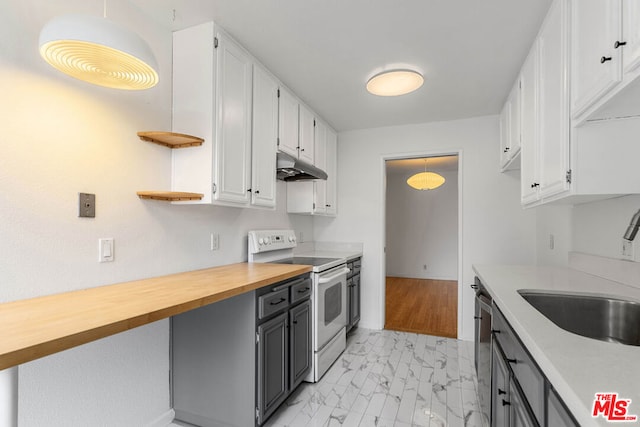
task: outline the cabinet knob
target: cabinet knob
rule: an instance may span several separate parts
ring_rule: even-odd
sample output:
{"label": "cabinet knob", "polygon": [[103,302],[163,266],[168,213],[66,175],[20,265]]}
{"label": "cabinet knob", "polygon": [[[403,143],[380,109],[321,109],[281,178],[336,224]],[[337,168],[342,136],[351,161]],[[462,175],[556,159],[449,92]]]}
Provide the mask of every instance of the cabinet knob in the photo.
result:
{"label": "cabinet knob", "polygon": [[246,190],[248,191],[246,192],[250,192],[253,190],[250,188]]}
{"label": "cabinet knob", "polygon": [[538,183],[533,183],[532,185],[531,183],[531,188],[534,188],[539,187],[540,184]]}
{"label": "cabinet knob", "polygon": [[621,46],[624,46],[628,43],[626,42],[616,41],[614,44],[614,48],[617,49]]}
{"label": "cabinet knob", "polygon": [[510,150],[510,147],[507,147],[502,151],[506,153],[507,152]]}
{"label": "cabinet knob", "polygon": [[305,151],[305,149],[303,148],[301,148],[300,151]]}
{"label": "cabinet knob", "polygon": [[508,359],[507,357],[506,361],[511,364],[517,364],[517,359]]}
{"label": "cabinet knob", "polygon": [[511,404],[510,402],[503,399],[502,402],[502,406],[512,405]]}
{"label": "cabinet knob", "polygon": [[327,207],[331,207],[331,205],[329,204],[324,205]]}
{"label": "cabinet knob", "polygon": [[496,329],[492,329],[491,332],[494,334],[498,334],[502,331]]}
{"label": "cabinet knob", "polygon": [[612,59],[612,57],[608,57],[603,56],[600,60],[601,64],[603,64],[608,61],[611,61]]}
{"label": "cabinet knob", "polygon": [[498,395],[502,395],[507,393],[506,392],[505,390],[502,390],[498,388]]}
{"label": "cabinet knob", "polygon": [[258,194],[260,193],[259,190],[257,190],[253,193]]}
{"label": "cabinet knob", "polygon": [[483,318],[480,316],[474,316],[474,319],[476,320],[480,320]]}

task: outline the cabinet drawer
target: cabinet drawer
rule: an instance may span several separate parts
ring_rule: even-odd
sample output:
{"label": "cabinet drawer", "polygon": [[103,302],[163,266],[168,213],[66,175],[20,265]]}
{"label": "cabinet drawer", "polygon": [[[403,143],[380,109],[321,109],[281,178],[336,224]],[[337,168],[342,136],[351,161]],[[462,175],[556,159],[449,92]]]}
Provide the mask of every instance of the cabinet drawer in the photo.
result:
{"label": "cabinet drawer", "polygon": [[510,367],[528,403],[539,424],[543,425],[545,418],[545,378],[516,335],[496,305],[494,303],[492,313],[492,328],[494,339],[498,341],[504,353]]}
{"label": "cabinet drawer", "polygon": [[292,304],[305,298],[311,295],[312,285],[310,279],[306,279],[301,282],[292,286],[291,287],[291,302]]}
{"label": "cabinet drawer", "polygon": [[260,320],[287,307],[289,303],[289,287],[277,291],[268,293],[263,295],[258,298],[258,316]]}

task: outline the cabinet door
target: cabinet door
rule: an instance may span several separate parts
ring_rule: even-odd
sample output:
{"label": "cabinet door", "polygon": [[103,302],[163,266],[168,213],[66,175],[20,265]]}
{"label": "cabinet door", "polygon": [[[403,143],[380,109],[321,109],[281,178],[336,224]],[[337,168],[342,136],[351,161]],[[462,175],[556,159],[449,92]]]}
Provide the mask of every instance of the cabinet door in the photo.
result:
{"label": "cabinet door", "polygon": [[537,168],[538,170],[538,131],[537,122],[538,110],[537,87],[538,60],[537,43],[535,43],[523,66],[521,73],[521,123],[521,174],[521,202],[525,204],[538,200],[538,185],[539,187]]}
{"label": "cabinet door", "polygon": [[509,427],[537,427],[538,425],[533,416],[528,409],[526,401],[520,391],[518,386],[514,381],[512,376],[509,382],[509,404],[508,406],[510,410],[509,419]]}
{"label": "cabinet door", "polygon": [[[326,147],[327,127],[323,122],[317,121],[314,130],[314,152],[315,166],[326,172]],[[321,214],[326,212],[326,202],[327,180],[316,180],[314,183],[314,213],[318,213]]]}
{"label": "cabinet door", "polygon": [[312,354],[311,343],[311,314],[310,301],[308,300],[290,310],[289,314],[290,322],[290,390],[294,390],[303,380],[310,370]]}
{"label": "cabinet door", "polygon": [[551,386],[549,389],[547,403],[547,421],[546,425],[557,427],[578,427],[579,425],[565,407],[554,389]]}
{"label": "cabinet door", "polygon": [[510,123],[511,101],[510,96],[505,103],[499,117],[500,133],[500,164],[501,168],[504,168],[510,160]]}
{"label": "cabinet door", "polygon": [[288,319],[288,313],[286,312],[257,327],[258,341],[258,363],[257,387],[258,423],[261,424],[286,398],[288,391],[287,371],[288,367],[288,337],[287,333]]}
{"label": "cabinet door", "polygon": [[492,346],[491,399],[491,427],[505,427],[509,425],[509,372],[498,344],[494,342]]}
{"label": "cabinet door", "polygon": [[640,2],[637,0],[623,0],[622,8],[623,20],[623,36],[622,40],[627,44],[619,47],[622,51],[623,63],[623,69],[624,73],[630,72],[636,69],[640,64]]}
{"label": "cabinet door", "polygon": [[278,150],[288,154],[296,158],[298,157],[299,117],[299,104],[296,98],[284,87],[280,87],[279,92],[279,111],[278,142]]}
{"label": "cabinet door", "polygon": [[349,325],[354,326],[360,319],[360,276],[359,274],[352,277],[349,289]]}
{"label": "cabinet door", "polygon": [[252,62],[249,54],[225,34],[217,31],[217,53],[216,86],[217,94],[216,147],[213,161],[216,166],[215,182],[216,186],[215,199],[220,201],[244,204],[248,204],[250,200],[250,164],[252,80]]}
{"label": "cabinet door", "polygon": [[299,154],[299,158],[311,164],[315,165],[314,152],[314,135],[315,119],[313,113],[305,105],[299,104]]}
{"label": "cabinet door", "polygon": [[538,40],[539,66],[539,83],[538,90],[539,106],[538,139],[539,191],[539,197],[546,197],[560,193],[569,189],[569,184],[566,176],[569,169],[569,149],[570,145],[569,130],[569,99],[567,74],[568,38],[568,0],[556,0],[552,5],[540,31]]}
{"label": "cabinet door", "polygon": [[329,128],[327,129],[326,146],[326,170],[328,177],[326,183],[326,215],[336,215],[337,211],[337,136],[335,132]]}
{"label": "cabinet door", "polygon": [[621,49],[615,49],[613,44],[621,38],[621,0],[577,0],[572,2],[572,35],[571,39],[572,61],[572,94],[571,111],[572,117],[576,118],[584,112],[594,103],[620,82],[621,78]]}
{"label": "cabinet door", "polygon": [[256,206],[275,207],[276,203],[276,156],[278,132],[278,84],[269,74],[260,67],[255,64],[253,78],[253,103],[252,166],[251,203]]}

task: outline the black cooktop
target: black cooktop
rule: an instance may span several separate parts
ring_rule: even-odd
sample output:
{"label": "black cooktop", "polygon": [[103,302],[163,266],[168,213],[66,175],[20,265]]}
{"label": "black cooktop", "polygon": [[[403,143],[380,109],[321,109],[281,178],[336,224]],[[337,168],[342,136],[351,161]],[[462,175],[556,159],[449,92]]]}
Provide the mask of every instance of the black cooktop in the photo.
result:
{"label": "black cooktop", "polygon": [[282,260],[272,261],[272,263],[289,264],[297,264],[315,266],[322,266],[329,263],[340,260],[338,258],[334,258],[312,257],[294,257],[285,259]]}

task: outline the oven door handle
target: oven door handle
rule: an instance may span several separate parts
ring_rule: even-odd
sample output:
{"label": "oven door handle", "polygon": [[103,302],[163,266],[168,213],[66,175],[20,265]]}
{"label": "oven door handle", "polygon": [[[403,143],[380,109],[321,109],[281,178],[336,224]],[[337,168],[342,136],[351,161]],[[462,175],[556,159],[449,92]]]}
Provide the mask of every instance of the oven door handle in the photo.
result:
{"label": "oven door handle", "polygon": [[334,280],[342,275],[349,273],[351,271],[348,267],[343,267],[343,268],[336,272],[328,276],[323,276],[321,275],[318,280],[318,284],[322,284],[334,281]]}

